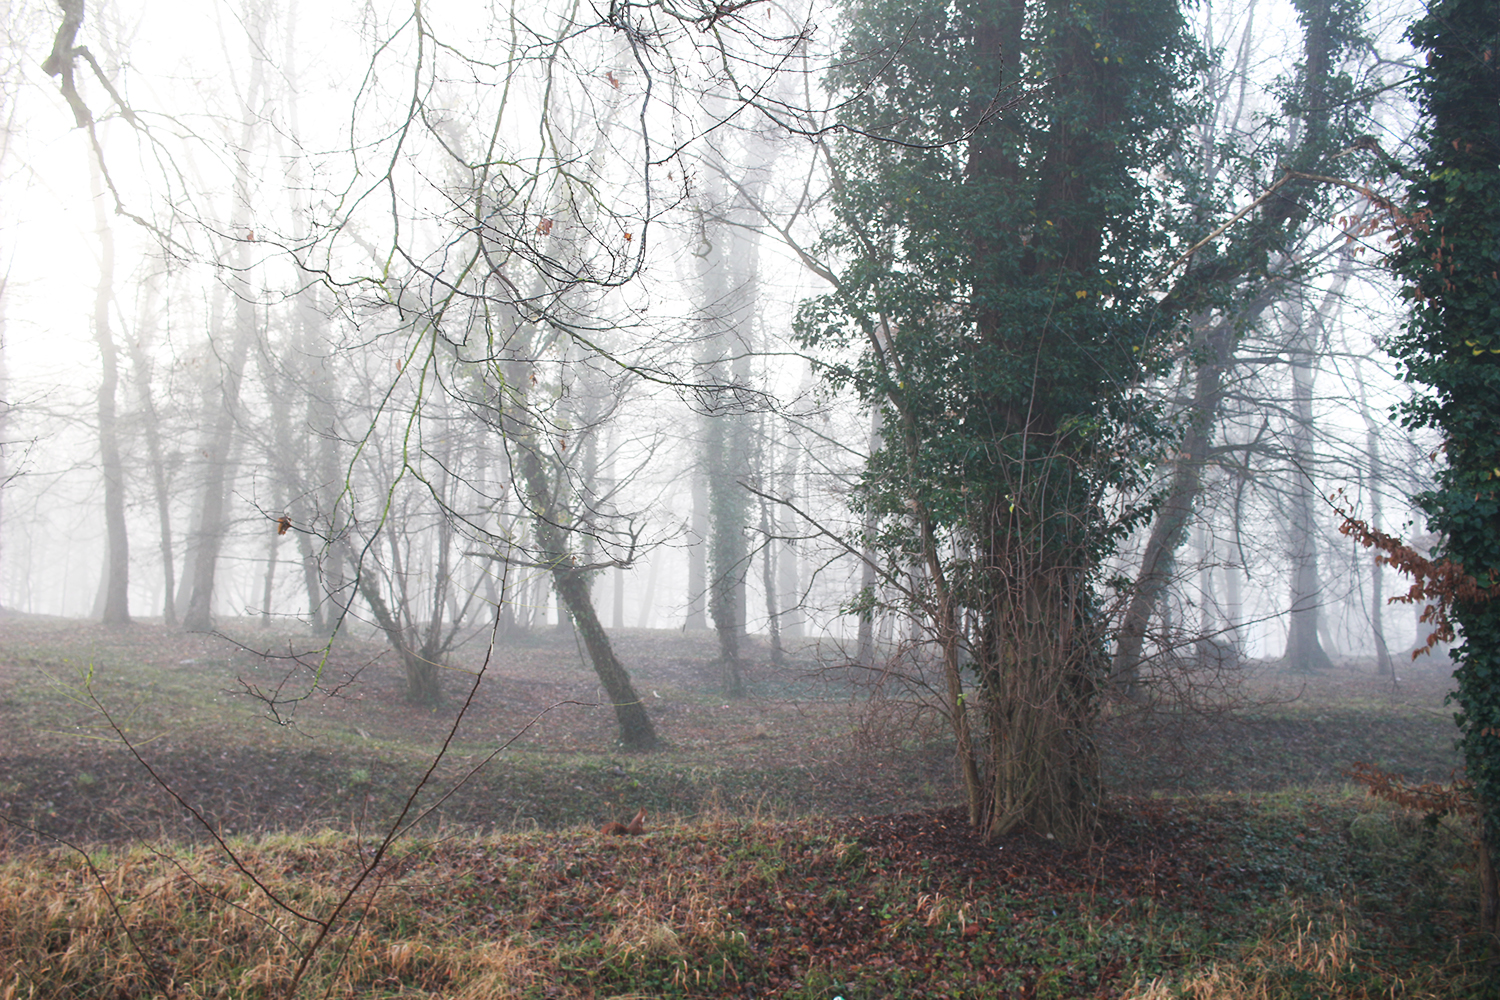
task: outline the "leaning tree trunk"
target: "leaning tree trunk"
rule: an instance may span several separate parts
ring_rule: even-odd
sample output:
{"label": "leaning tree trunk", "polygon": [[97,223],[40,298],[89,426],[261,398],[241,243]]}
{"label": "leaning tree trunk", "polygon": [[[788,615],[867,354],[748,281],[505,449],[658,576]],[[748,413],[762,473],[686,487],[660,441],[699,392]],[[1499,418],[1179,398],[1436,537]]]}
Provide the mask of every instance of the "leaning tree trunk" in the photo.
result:
{"label": "leaning tree trunk", "polygon": [[528,504],[531,508],[539,555],[550,571],[559,600],[570,616],[588,651],[595,670],[614,708],[620,729],[621,743],[628,748],[640,750],[653,749],[658,742],[654,727],[628,675],[616,656],[594,609],[586,572],[576,567],[555,514],[550,479],[533,440],[519,444],[519,463]]}
{"label": "leaning tree trunk", "polygon": [[1142,559],[1131,598],[1121,623],[1111,673],[1116,688],[1126,696],[1139,701],[1145,694],[1140,677],[1145,636],[1153,612],[1172,581],[1176,553],[1187,537],[1187,530],[1201,490],[1203,473],[1222,398],[1223,376],[1230,362],[1234,323],[1226,321],[1215,324],[1200,338],[1195,348],[1203,355],[1195,371],[1194,388],[1185,437],[1170,476],[1167,496],[1157,513]]}

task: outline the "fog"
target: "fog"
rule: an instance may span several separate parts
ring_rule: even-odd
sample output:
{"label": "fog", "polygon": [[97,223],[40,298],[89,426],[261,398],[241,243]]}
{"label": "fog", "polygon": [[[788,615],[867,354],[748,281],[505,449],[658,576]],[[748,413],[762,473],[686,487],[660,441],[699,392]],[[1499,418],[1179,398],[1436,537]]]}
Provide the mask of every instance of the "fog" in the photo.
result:
{"label": "fog", "polygon": [[[828,144],[838,136],[843,95],[824,77],[839,52],[841,22],[827,8],[650,6],[608,13],[570,5],[454,11],[372,5],[90,3],[73,44],[90,49],[59,76],[43,71],[63,10],[43,3],[10,4],[3,73],[3,491],[0,495],[0,606],[17,613],[215,628],[230,620],[388,638],[441,657],[444,643],[551,628],[571,617],[561,578],[578,580],[604,629],[717,630],[727,660],[814,639],[843,657],[890,655],[931,638],[896,586],[924,571],[882,551],[853,497],[881,433],[845,371],[856,351],[799,336],[798,315],[850,261],[834,240]],[[1235,330],[1196,492],[1165,588],[1151,602],[1144,654],[1165,662],[1208,635],[1249,660],[1283,658],[1296,606],[1332,663],[1374,673],[1380,640],[1397,661],[1421,639],[1414,608],[1381,604],[1406,584],[1339,533],[1338,507],[1412,540],[1423,530],[1407,499],[1431,482],[1436,445],[1388,418],[1406,394],[1381,346],[1404,319],[1379,234],[1359,229],[1373,207],[1352,182],[1320,201],[1283,252],[1297,267],[1215,319]],[[1262,193],[1279,175],[1266,143],[1301,42],[1287,5],[1200,8],[1192,26],[1207,50],[1197,122],[1181,149],[1230,150],[1199,165],[1221,183],[1214,218],[1162,247],[1158,270]],[[1407,8],[1377,8],[1344,68],[1371,96],[1364,130],[1400,159],[1415,123],[1399,89]],[[1099,571],[1102,614],[1125,615],[1154,519],[1136,519]],[[1190,411],[1198,359],[1184,341],[1130,391],[1180,414]],[[1105,511],[1160,497],[1172,481],[1177,444],[1136,441],[1151,475],[1102,498]],[[1259,164],[1229,179],[1237,155]]]}

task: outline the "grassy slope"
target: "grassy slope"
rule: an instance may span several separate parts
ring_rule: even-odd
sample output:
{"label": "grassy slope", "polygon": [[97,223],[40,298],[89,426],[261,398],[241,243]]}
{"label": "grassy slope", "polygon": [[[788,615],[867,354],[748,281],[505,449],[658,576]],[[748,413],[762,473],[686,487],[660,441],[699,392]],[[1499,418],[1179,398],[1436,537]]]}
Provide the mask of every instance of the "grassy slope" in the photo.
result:
{"label": "grassy slope", "polygon": [[[1432,691],[1401,695],[1355,677],[1285,702],[1259,687],[1254,709],[1223,716],[1113,720],[1108,732],[1114,807],[1093,850],[1073,856],[1023,836],[989,850],[973,843],[950,813],[859,819],[853,813],[932,808],[951,796],[944,748],[921,738],[899,706],[872,707],[793,672],[760,675],[760,698],[729,706],[716,697],[693,642],[640,633],[624,643],[673,747],[645,758],[610,753],[608,713],[566,707],[466,784],[370,873],[312,961],[301,995],[492,997],[727,996],[843,997],[1012,996],[1471,996],[1463,834],[1383,809],[1337,786],[1338,768],[1367,753],[1413,776],[1435,777],[1451,766],[1446,725]],[[0,811],[89,851],[25,849],[22,830],[0,870],[0,996],[266,996],[278,994],[341,897],[353,886],[452,717],[403,709],[373,645],[338,650],[325,676],[349,681],[339,698],[300,702],[294,727],[266,722],[242,691],[280,679],[285,664],[152,628],[115,633],[63,623],[7,622],[0,635]],[[495,656],[447,771],[417,805],[426,806],[523,721],[557,700],[593,698],[566,645],[544,643]],[[152,786],[89,701],[91,690],[160,770],[223,831],[337,828],[345,832],[234,840],[242,871],[219,849],[185,846],[193,824]],[[577,824],[618,816],[639,802],[654,808],[651,835],[614,843]],[[131,830],[153,836],[109,851],[85,845],[100,834],[128,844]],[[1204,793],[1192,799],[1165,794],[1184,785]]]}

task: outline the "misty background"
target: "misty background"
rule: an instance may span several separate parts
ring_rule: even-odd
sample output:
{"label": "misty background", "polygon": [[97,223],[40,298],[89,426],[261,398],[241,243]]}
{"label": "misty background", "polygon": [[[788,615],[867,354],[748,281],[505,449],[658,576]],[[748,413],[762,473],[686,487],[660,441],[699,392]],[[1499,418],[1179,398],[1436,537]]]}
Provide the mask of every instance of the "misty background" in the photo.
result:
{"label": "misty background", "polygon": [[[269,2],[90,4],[77,35],[92,55],[70,71],[77,103],[43,66],[70,4],[8,3],[3,54],[0,454],[0,606],[24,614],[164,622],[202,631],[231,618],[391,636],[435,659],[457,644],[568,624],[552,567],[577,565],[602,628],[718,629],[722,643],[830,639],[852,659],[891,653],[923,638],[867,562],[880,558],[850,497],[883,433],[867,401],[824,374],[850,358],[798,335],[798,312],[839,266],[826,147],[838,133],[840,97],[825,81],[843,38],[842,19],[823,7],[760,7],[738,19],[700,6],[636,8],[629,23],[559,3],[517,12]],[[1404,585],[1340,532],[1332,504],[1420,543],[1422,527],[1405,499],[1429,484],[1436,444],[1388,419],[1405,392],[1379,346],[1403,321],[1366,197],[1348,187],[1327,193],[1274,264],[1286,272],[1211,319],[1228,331],[1193,483],[1180,482],[1182,439],[1160,452],[1140,492],[1160,501],[1108,558],[1116,620],[1145,615],[1140,656],[1170,659],[1203,643],[1303,670],[1341,662],[1388,674],[1424,636],[1413,609],[1384,603]],[[1246,206],[1271,186],[1300,126],[1283,99],[1304,60],[1303,28],[1290,3],[1202,4],[1188,14],[1200,48],[1191,129],[1179,135],[1179,154],[1226,205]],[[1362,10],[1358,41],[1335,54],[1366,105],[1365,125],[1383,153],[1402,159],[1416,119],[1402,89],[1412,4],[1374,3]],[[1133,390],[1183,414],[1201,404],[1201,357],[1183,346]],[[1133,611],[1128,600],[1166,544],[1171,568]],[[1187,520],[1163,529],[1172,497],[1187,491]],[[1155,263],[1163,275],[1192,241],[1182,238]]]}

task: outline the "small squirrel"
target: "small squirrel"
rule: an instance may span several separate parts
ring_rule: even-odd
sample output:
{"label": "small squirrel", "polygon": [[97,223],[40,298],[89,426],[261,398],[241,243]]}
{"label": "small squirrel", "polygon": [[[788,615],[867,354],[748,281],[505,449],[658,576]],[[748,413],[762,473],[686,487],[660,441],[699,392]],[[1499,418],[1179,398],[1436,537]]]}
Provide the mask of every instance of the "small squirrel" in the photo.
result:
{"label": "small squirrel", "polygon": [[644,833],[644,821],[647,814],[646,808],[642,807],[628,825],[615,821],[610,822],[601,827],[600,831],[601,835],[611,836],[630,835],[639,835]]}

